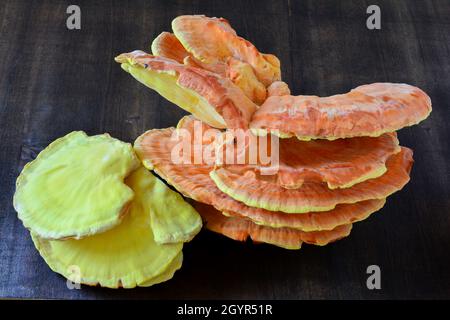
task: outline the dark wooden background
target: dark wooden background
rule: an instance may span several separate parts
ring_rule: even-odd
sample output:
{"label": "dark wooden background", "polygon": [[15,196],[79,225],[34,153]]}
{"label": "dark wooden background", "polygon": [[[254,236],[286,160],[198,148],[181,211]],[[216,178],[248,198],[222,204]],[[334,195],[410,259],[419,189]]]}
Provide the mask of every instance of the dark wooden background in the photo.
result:
{"label": "dark wooden background", "polygon": [[[196,1],[16,1],[1,1],[0,11],[0,296],[34,298],[266,298],[270,299],[349,298],[361,299],[450,298],[450,148],[450,4],[449,0],[433,1]],[[64,279],[49,269],[33,246],[29,234],[18,219],[12,205],[15,180],[24,165],[53,140],[73,130],[84,130],[89,134],[108,132],[113,136],[131,142],[146,129],[173,126],[184,112],[132,79],[112,60],[117,54],[135,49],[149,50],[151,40],[164,30],[170,30],[170,21],[178,15],[194,13],[226,17],[239,34],[253,42],[262,51],[276,54],[282,61],[283,76],[295,94],[328,95],[345,92],[358,85],[379,81],[404,82],[421,87],[431,96],[434,109],[430,118],[417,126],[401,130],[399,137],[402,144],[415,150],[415,162],[410,183],[400,192],[389,198],[386,207],[366,221],[357,224],[349,238],[322,248],[305,245],[301,251],[289,251],[270,246],[235,242],[205,230],[185,247],[183,267],[170,282],[153,287],[130,290],[112,290],[82,286],[82,290],[68,290]],[[66,7],[73,2],[80,6],[82,13],[81,30],[69,31],[66,27]],[[366,29],[366,8],[371,4],[379,4],[382,14],[382,29],[374,31]],[[366,287],[366,267],[373,264],[379,265],[382,273],[382,290],[369,291]]]}

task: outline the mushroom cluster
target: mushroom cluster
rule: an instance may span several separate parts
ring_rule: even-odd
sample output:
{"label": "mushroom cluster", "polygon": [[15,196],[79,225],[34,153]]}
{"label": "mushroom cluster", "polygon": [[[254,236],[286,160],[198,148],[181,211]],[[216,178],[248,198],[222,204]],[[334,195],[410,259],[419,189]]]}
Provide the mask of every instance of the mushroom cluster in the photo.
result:
{"label": "mushroom cluster", "polygon": [[[52,270],[76,282],[113,288],[122,287],[148,286],[168,280],[181,267],[183,243],[191,240],[202,228],[202,218],[206,228],[236,240],[270,244],[289,249],[299,249],[303,243],[324,245],[348,236],[354,223],[365,219],[383,207],[387,197],[402,189],[409,180],[413,161],[411,149],[400,147],[396,131],[424,120],[431,112],[431,100],[421,89],[406,84],[376,83],[359,86],[347,93],[328,97],[291,95],[288,85],[281,81],[280,61],[275,55],[260,53],[253,44],[238,36],[226,20],[195,15],[178,17],[172,21],[173,33],[163,32],[152,42],[150,54],[139,50],[118,55],[115,60],[134,78],[191,114],[182,118],[176,127],[149,130],[138,137],[133,146],[104,134],[90,137],[80,131],[70,133],[52,143],[24,168],[17,180],[14,206],[25,227],[30,230],[34,244]],[[178,194],[156,177],[151,170],[176,189]],[[179,193],[185,196],[192,205],[185,201]]]}
{"label": "mushroom cluster", "polygon": [[[163,32],[153,41],[150,54],[139,50],[119,55],[115,60],[137,80],[193,115],[182,119],[177,127],[147,131],[136,140],[134,147],[144,166],[154,171],[188,198],[195,200],[194,205],[205,220],[206,228],[238,240],[252,239],[290,249],[299,249],[303,242],[322,245],[349,235],[353,223],[363,220],[383,207],[387,197],[403,188],[408,181],[413,161],[411,149],[399,146],[396,131],[424,120],[431,112],[431,99],[419,88],[406,84],[376,83],[359,86],[348,93],[326,97],[291,95],[288,85],[281,81],[280,60],[273,55],[261,53],[252,43],[238,36],[226,20],[195,15],[176,17],[172,23],[173,33]],[[268,155],[277,159],[276,163],[265,163],[260,150],[265,148]],[[173,158],[184,145],[183,162]],[[229,158],[223,155],[225,147],[232,150]],[[205,150],[212,150],[209,157],[205,157]],[[202,161],[185,161],[193,158]],[[186,136],[193,138],[186,143]]]}

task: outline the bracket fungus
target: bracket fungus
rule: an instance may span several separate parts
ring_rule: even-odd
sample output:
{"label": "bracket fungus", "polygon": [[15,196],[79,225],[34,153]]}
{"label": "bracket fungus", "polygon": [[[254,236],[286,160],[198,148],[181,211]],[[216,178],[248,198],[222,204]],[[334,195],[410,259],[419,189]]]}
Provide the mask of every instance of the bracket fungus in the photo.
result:
{"label": "bracket fungus", "polygon": [[[431,100],[423,90],[407,84],[389,83],[374,83],[360,86],[345,94],[326,97],[292,95],[287,84],[281,81],[280,62],[275,56],[261,53],[252,43],[238,36],[227,20],[199,15],[185,15],[172,20],[172,33],[163,32],[152,43],[153,54],[173,65],[177,62],[178,84],[182,86],[182,70],[213,77],[209,83],[195,81],[195,91],[209,103],[199,103],[192,100],[176,101],[165,93],[161,94],[194,115],[183,118],[175,128],[148,130],[135,141],[134,148],[144,166],[154,171],[185,196],[196,201],[208,228],[237,240],[243,240],[249,237],[258,242],[266,242],[289,248],[299,248],[304,234],[331,234],[337,230],[349,232],[351,224],[365,219],[383,207],[387,197],[403,188],[408,181],[413,162],[412,150],[400,146],[395,130],[418,123],[428,117],[431,111]],[[276,154],[277,163],[265,163],[259,154],[253,158],[247,155],[262,145],[266,147],[266,156]],[[133,53],[120,55],[117,59],[128,72],[129,66],[139,64]],[[184,136],[197,137],[196,128],[209,134],[192,139],[188,144],[181,141]],[[211,89],[210,84],[217,81],[234,91]],[[221,107],[217,101],[233,101],[231,111]],[[179,150],[189,151],[180,162]],[[234,148],[229,159],[225,149],[230,146]],[[249,129],[242,135],[236,134],[236,129]],[[195,125],[195,118],[204,121],[199,125]],[[215,103],[211,96],[220,97]],[[238,100],[235,89],[241,94]],[[152,56],[148,60],[158,59]]]}
{"label": "bracket fungus", "polygon": [[389,83],[375,83],[360,86],[347,93],[328,97],[306,96],[293,96],[289,95],[269,97],[254,114],[250,126],[253,132],[258,135],[264,135],[270,132],[283,138],[295,136],[302,140],[347,138],[365,136],[376,137],[388,132],[392,132],[407,126],[414,125],[427,118],[431,111],[431,101],[428,95],[419,88],[407,84]]}
{"label": "bracket fungus", "polygon": [[[274,227],[289,227],[305,231],[324,230],[330,230],[340,225],[347,224],[365,219],[372,213],[380,209],[384,204],[384,200],[372,200],[350,204],[339,204],[332,210],[318,213],[314,212],[302,214],[287,214],[283,212],[276,212],[249,206],[240,201],[234,199],[221,191],[215,184],[209,174],[214,168],[214,164],[200,163],[177,164],[173,162],[172,153],[176,145],[182,141],[183,137],[177,134],[177,130],[184,129],[193,133],[195,127],[193,123],[197,120],[190,116],[180,120],[177,128],[157,129],[150,130],[139,137],[135,142],[134,147],[138,156],[146,167],[154,171],[188,198],[213,206],[220,211],[229,215],[235,215],[248,218],[256,223]],[[195,148],[195,142],[191,139],[192,145],[191,152],[200,152],[201,148]],[[215,140],[201,140],[205,148]]]}
{"label": "bracket fungus", "polygon": [[151,216],[148,211],[149,203],[154,200],[146,194],[141,188],[146,187],[148,180],[157,179],[154,177],[146,176],[140,168],[130,175],[126,181],[130,188],[135,191],[135,196],[127,214],[120,225],[108,231],[96,234],[79,240],[71,239],[63,241],[55,240],[45,240],[32,233],[33,240],[37,248],[51,269],[70,279],[70,266],[75,265],[79,268],[80,283],[115,288],[121,287],[130,288],[147,283],[169,271],[169,275],[174,273],[172,262],[178,260],[184,243],[159,244],[155,241],[151,223]]}
{"label": "bracket fungus", "polygon": [[263,208],[272,211],[282,211],[288,213],[300,213],[332,210],[338,204],[345,204],[374,199],[383,199],[401,189],[409,180],[409,175],[412,165],[412,151],[402,146],[402,151],[390,157],[387,162],[387,172],[378,178],[370,179],[357,184],[350,188],[332,190],[320,183],[304,183],[300,189],[286,189],[279,186],[275,181],[271,181],[248,170],[244,175],[229,172],[222,169],[211,171],[210,176],[220,190],[235,199],[244,203],[249,206]]}
{"label": "bracket fungus", "polygon": [[[329,189],[348,188],[363,181],[379,177],[387,171],[386,162],[391,155],[398,153],[401,149],[396,134],[385,134],[379,137],[359,137],[351,139],[339,139],[332,141],[327,140],[301,141],[295,138],[285,139],[274,139],[268,136],[258,137],[250,137],[245,148],[239,147],[236,142],[234,148],[244,160],[239,164],[230,164],[216,165],[215,171],[219,170],[240,175],[244,175],[249,172],[259,175],[262,179],[267,178],[267,171],[275,170],[270,177],[270,181],[276,181],[277,185],[289,189],[296,189],[301,188],[304,182],[321,182],[326,183]],[[255,161],[251,163],[251,156],[254,152],[258,154],[258,159],[263,158],[263,161]],[[258,150],[254,150],[255,145]]]}
{"label": "bracket fungus", "polygon": [[[76,282],[113,288],[123,287],[150,286],[170,279],[181,266],[183,243],[189,241],[201,230],[202,219],[193,207],[140,164],[131,145],[104,135],[89,137],[83,132],[73,132],[52,143],[39,154],[36,159],[25,166],[17,182],[14,204],[25,226],[29,228],[36,247],[51,269]],[[77,266],[76,275],[70,267]]]}
{"label": "bracket fungus", "polygon": [[140,165],[130,144],[119,141],[106,134],[89,137],[83,132],[77,131],[58,139],[52,143],[39,154],[36,159],[25,165],[16,182],[16,191],[14,197],[14,206],[25,226],[41,237],[49,239],[80,238],[107,230],[119,224],[133,196],[133,192],[124,182],[125,177]]}
{"label": "bracket fungus", "polygon": [[228,79],[211,72],[198,68],[184,65],[167,58],[152,56],[140,50],[119,55],[115,60],[121,64],[122,68],[143,84],[156,91],[164,97],[212,126],[219,128],[247,128],[252,115],[256,110],[256,105],[235,85]]}
{"label": "bracket fungus", "polygon": [[281,79],[280,62],[274,55],[260,53],[254,45],[248,41],[238,36],[235,31],[225,19],[221,18],[212,18],[201,15],[186,15],[175,18],[172,22],[172,28],[175,35],[183,45],[183,47],[197,59],[203,62],[210,64],[225,62],[231,57],[249,64],[252,68],[256,76],[265,86],[269,86],[273,82]]}
{"label": "bracket fungus", "polygon": [[314,245],[323,246],[335,241],[339,240],[349,235],[352,228],[352,224],[341,225],[331,230],[325,231],[316,231],[306,232],[295,229],[283,227],[275,228],[256,224],[249,220],[243,218],[233,217],[227,217],[222,214],[211,206],[199,203],[197,203],[196,208],[205,220],[206,228],[210,230],[224,235],[232,239],[240,241],[244,241],[249,238],[258,243],[266,243],[278,246],[287,249],[300,249],[303,243],[313,244]]}
{"label": "bracket fungus", "polygon": [[212,18],[201,15],[185,15],[175,18],[172,22],[173,33],[163,32],[153,40],[151,47],[153,55],[168,58],[187,65],[196,67],[216,73],[222,77],[230,79],[248,98],[258,105],[264,102],[270,92],[270,86],[281,79],[280,60],[272,54],[261,54],[252,43],[238,36],[235,31],[224,18]]}

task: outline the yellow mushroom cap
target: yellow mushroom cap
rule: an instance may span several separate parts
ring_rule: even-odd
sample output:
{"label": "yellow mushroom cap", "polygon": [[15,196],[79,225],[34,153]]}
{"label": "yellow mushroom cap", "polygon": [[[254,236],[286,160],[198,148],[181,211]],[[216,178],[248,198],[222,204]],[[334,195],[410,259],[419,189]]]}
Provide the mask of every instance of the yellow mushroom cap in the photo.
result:
{"label": "yellow mushroom cap", "polygon": [[107,134],[88,137],[84,132],[76,131],[58,139],[52,143],[39,154],[36,159],[26,165],[17,180],[14,198],[14,206],[25,226],[30,229],[41,238],[53,239],[72,238],[80,238],[107,230],[119,224],[133,196],[133,192],[123,181],[128,174],[139,166],[139,162],[130,144],[122,142],[111,137]]}

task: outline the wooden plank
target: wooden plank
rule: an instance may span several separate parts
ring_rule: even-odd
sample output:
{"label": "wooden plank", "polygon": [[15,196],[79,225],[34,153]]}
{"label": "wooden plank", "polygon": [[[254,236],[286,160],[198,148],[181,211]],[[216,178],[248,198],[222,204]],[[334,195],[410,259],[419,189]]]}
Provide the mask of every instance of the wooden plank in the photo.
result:
{"label": "wooden plank", "polygon": [[[382,14],[382,30],[371,31],[365,28],[367,1],[196,1],[100,1],[77,1],[82,11],[82,30],[70,31],[65,28],[66,5],[56,1],[4,1],[0,7],[0,147],[0,206],[0,297],[49,298],[269,298],[305,299],[310,298],[450,298],[449,252],[450,202],[449,134],[450,106],[450,5],[447,0],[421,1],[378,1]],[[415,163],[410,182],[405,189],[390,198],[385,208],[368,220],[356,225],[349,238],[323,248],[306,246],[300,251],[288,251],[264,245],[242,244],[205,231],[184,248],[184,266],[171,281],[155,287],[116,291],[82,286],[82,290],[68,290],[63,278],[51,271],[36,252],[28,234],[18,219],[12,205],[15,179],[25,163],[32,159],[51,141],[73,130],[84,130],[90,134],[109,132],[115,137],[131,142],[146,129],[173,126],[185,112],[166,101],[125,74],[113,60],[115,54],[136,49],[148,50],[152,39],[162,31],[170,29],[170,22],[176,15],[192,13],[226,17],[239,34],[253,42],[264,52],[276,54],[282,61],[283,76],[295,94],[327,95],[344,92],[360,84],[378,81],[406,82],[423,88],[432,98],[434,109],[430,118],[420,125],[402,130],[398,135],[402,144],[415,150]],[[382,273],[382,290],[369,291],[366,287],[366,267],[372,264],[380,265]]]}

